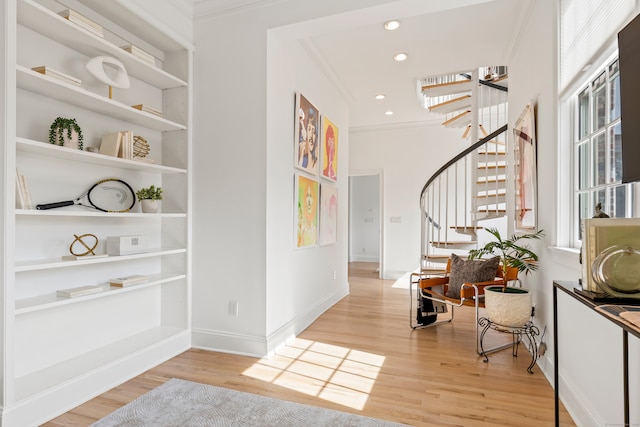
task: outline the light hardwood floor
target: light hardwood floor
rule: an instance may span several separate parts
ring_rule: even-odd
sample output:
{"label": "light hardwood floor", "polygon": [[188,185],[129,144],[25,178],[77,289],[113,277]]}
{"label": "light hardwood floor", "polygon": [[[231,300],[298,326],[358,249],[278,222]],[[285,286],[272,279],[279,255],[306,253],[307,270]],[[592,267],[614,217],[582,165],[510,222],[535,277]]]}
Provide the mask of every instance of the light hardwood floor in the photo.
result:
{"label": "light hardwood floor", "polygon": [[[291,343],[271,358],[263,359],[198,350],[190,350],[95,398],[46,424],[50,427],[88,425],[173,377],[347,412],[419,426],[519,426],[552,426],[554,419],[553,389],[536,365],[533,376],[525,371],[531,355],[521,346],[519,356],[514,359],[509,349],[492,354],[488,363],[475,353],[472,308],[456,309],[456,317],[452,323],[415,331],[409,327],[409,294],[406,287],[393,287],[394,281],[379,280],[373,263],[352,263],[349,267],[350,294],[325,313]],[[565,410],[561,407],[561,426],[575,426]]]}

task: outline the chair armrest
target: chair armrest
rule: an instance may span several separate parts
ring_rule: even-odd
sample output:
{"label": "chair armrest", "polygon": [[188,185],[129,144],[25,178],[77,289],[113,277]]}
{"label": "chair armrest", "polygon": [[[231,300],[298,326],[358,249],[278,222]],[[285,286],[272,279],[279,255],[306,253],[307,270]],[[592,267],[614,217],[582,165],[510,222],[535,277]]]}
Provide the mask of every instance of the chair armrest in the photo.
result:
{"label": "chair armrest", "polygon": [[484,294],[484,288],[488,286],[504,286],[504,282],[501,277],[494,280],[481,282],[469,283],[464,283],[461,288],[460,292],[461,298],[472,298],[476,297],[476,288],[479,296]]}
{"label": "chair armrest", "polygon": [[428,278],[422,279],[420,280],[419,285],[422,290],[429,289],[436,286],[447,285],[448,285],[449,279],[448,277],[436,277],[432,278]]}

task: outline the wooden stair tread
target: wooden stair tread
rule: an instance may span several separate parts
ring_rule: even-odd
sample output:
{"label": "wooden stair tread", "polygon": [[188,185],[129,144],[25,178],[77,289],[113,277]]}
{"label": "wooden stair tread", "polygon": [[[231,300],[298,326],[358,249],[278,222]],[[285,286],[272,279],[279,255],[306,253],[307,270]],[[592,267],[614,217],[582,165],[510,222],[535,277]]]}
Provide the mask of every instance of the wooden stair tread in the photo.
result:
{"label": "wooden stair tread", "polygon": [[475,241],[463,240],[457,241],[450,240],[446,241],[432,241],[429,243],[436,244],[446,244],[450,245],[469,244],[474,244],[478,243]]}
{"label": "wooden stair tread", "polygon": [[459,114],[458,114],[442,123],[446,127],[459,127],[466,126],[471,120],[471,110],[467,110]]}
{"label": "wooden stair tread", "polygon": [[505,165],[497,164],[499,165],[493,164],[481,164],[483,165],[479,165],[476,167],[480,170],[485,169],[506,169],[506,163]]}
{"label": "wooden stair tread", "polygon": [[446,269],[430,268],[421,268],[420,272],[423,274],[434,275],[442,275],[447,273]]}
{"label": "wooden stair tread", "polygon": [[426,85],[422,86],[422,93],[424,96],[428,96],[432,97],[457,94],[466,92],[470,92],[472,89],[472,80],[460,80],[458,81],[450,82],[431,85]]}
{"label": "wooden stair tread", "polygon": [[423,258],[424,260],[441,261],[447,261],[450,257],[451,256],[446,254],[438,255],[424,255],[423,253]]}
{"label": "wooden stair tread", "polygon": [[471,95],[463,95],[463,96],[439,103],[428,107],[428,110],[432,112],[444,114],[450,113],[464,109],[470,107],[472,103]]}
{"label": "wooden stair tread", "polygon": [[506,178],[497,178],[499,179],[494,178],[490,178],[490,179],[483,180],[479,180],[476,182],[477,184],[496,183],[506,182]]}

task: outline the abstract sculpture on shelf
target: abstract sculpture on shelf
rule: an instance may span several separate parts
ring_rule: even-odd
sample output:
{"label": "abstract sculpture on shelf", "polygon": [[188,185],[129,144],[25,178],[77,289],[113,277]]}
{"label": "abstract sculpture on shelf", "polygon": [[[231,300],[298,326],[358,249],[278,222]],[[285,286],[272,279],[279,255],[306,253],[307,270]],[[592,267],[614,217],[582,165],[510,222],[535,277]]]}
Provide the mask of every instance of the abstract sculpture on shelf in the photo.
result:
{"label": "abstract sculpture on shelf", "polygon": [[[71,244],[69,248],[70,253],[75,256],[80,257],[84,256],[91,255],[95,256],[96,255],[94,251],[98,244],[98,239],[95,235],[91,234],[83,234],[79,236],[74,233],[75,240]],[[76,242],[83,246],[86,251],[84,252],[78,252],[74,251],[74,246]],[[93,238],[94,242],[90,247],[83,239],[88,237]]]}
{"label": "abstract sculpture on shelf", "polygon": [[[86,67],[89,72],[96,78],[109,86],[109,98],[112,99],[112,88],[114,87],[124,89],[130,88],[130,81],[126,70],[123,64],[115,58],[107,56],[98,56],[88,60]],[[114,78],[111,78],[107,73],[105,69],[105,65],[111,66],[116,69],[116,74]]]}

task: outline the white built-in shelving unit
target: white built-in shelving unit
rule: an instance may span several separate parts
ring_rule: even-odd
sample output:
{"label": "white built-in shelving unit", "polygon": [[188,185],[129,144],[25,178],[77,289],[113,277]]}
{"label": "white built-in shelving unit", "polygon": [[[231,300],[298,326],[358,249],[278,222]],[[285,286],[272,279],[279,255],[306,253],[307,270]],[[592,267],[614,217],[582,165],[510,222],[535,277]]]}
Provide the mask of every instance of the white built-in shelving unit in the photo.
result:
{"label": "white built-in shelving unit", "polygon": [[[6,0],[0,16],[6,38],[2,76],[9,84],[4,91],[4,177],[4,263],[2,297],[2,426],[36,426],[190,348],[191,276],[191,193],[190,172],[192,73],[193,46],[131,10],[125,0]],[[125,180],[136,190],[153,184],[165,189],[160,213],[141,213],[138,204],[128,213],[104,213],[77,205],[44,211],[23,208],[15,203],[16,167],[27,179],[33,204],[75,199],[99,179],[114,177]],[[85,147],[98,148],[103,134],[129,129],[149,141],[152,163],[118,158],[48,144],[49,125],[58,117],[75,118],[83,131]],[[96,253],[106,253],[107,236],[143,235],[148,240],[148,250],[139,254],[63,260],[75,236],[90,233],[99,239]],[[132,84],[129,89],[113,89],[113,98],[108,98],[108,86],[94,78],[84,67],[89,59],[98,55],[114,57],[124,64]],[[104,37],[97,36],[57,14],[68,7],[103,26]],[[56,290],[88,285],[101,286],[101,292],[73,298],[58,298]],[[32,71],[42,64],[82,80],[79,86]],[[148,275],[148,282],[120,288],[108,285],[111,278],[137,274]],[[155,56],[154,66],[120,47],[131,43]],[[136,103],[162,110],[162,117],[132,108]]]}

